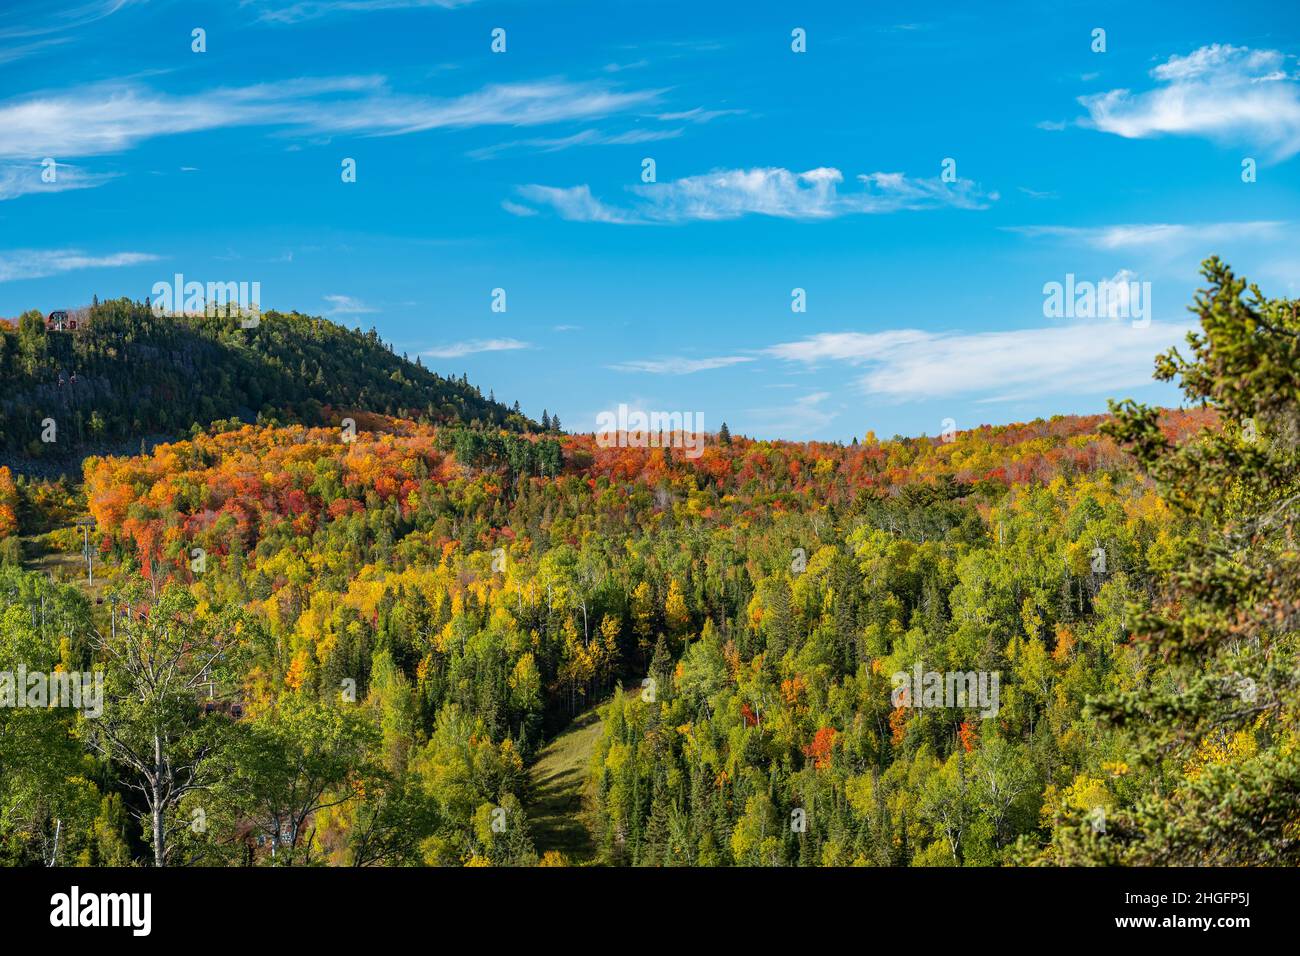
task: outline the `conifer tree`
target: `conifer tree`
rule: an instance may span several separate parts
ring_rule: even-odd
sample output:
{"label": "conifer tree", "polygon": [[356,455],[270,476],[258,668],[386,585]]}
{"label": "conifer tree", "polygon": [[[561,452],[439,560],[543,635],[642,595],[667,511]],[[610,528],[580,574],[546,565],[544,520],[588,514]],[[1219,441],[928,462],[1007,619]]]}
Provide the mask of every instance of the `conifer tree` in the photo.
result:
{"label": "conifer tree", "polygon": [[[1300,325],[1294,301],[1267,298],[1215,257],[1202,265],[1208,284],[1194,299],[1202,331],[1189,333],[1190,359],[1174,348],[1157,359],[1156,378],[1179,383],[1189,402],[1206,404],[1218,411],[1219,426],[1177,445],[1164,433],[1158,410],[1127,402],[1117,405],[1111,433],[1131,449],[1173,507],[1204,531],[1192,540],[1161,601],[1153,610],[1131,609],[1143,664],[1163,670],[1146,686],[1108,696],[1097,709],[1110,723],[1129,732],[1130,762],[1152,768],[1156,784],[1133,805],[1065,831],[1060,856],[1063,862],[1092,861],[1138,865],[1295,865],[1300,859],[1295,820],[1300,819],[1300,738],[1292,718],[1300,704],[1300,677],[1295,639],[1300,561],[1294,538],[1300,522]],[[1206,746],[1222,745],[1230,759],[1205,759]]]}

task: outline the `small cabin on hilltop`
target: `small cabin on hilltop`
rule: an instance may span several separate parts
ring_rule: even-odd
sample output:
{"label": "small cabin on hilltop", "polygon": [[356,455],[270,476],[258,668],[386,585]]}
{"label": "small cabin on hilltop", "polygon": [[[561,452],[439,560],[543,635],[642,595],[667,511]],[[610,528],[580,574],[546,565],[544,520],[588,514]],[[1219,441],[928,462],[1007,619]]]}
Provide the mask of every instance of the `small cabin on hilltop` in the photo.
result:
{"label": "small cabin on hilltop", "polygon": [[72,332],[79,331],[82,324],[81,318],[64,310],[51,311],[47,317],[45,323],[47,331]]}

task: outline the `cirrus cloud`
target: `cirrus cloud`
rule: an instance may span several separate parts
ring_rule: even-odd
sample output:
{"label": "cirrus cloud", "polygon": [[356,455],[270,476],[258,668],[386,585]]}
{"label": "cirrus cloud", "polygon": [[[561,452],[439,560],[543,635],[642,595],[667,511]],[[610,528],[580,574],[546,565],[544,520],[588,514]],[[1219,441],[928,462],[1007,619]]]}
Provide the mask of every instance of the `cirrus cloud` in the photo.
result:
{"label": "cirrus cloud", "polygon": [[54,167],[55,178],[53,182],[46,182],[41,175],[46,169],[39,164],[23,165],[0,165],[0,201],[12,199],[25,195],[94,188],[116,177],[114,173],[90,173],[77,166],[58,162]]}
{"label": "cirrus cloud", "polygon": [[467,340],[440,346],[422,352],[423,355],[435,358],[456,358],[479,353],[527,349],[532,348],[530,343],[511,338]]}
{"label": "cirrus cloud", "polygon": [[354,315],[375,313],[379,310],[357,298],[341,294],[328,294],[322,297],[331,306],[327,313],[333,315]]}
{"label": "cirrus cloud", "polygon": [[1124,224],[1094,227],[1059,226],[1055,225],[1005,227],[1010,231],[1032,238],[1052,238],[1075,242],[1097,249],[1110,251],[1158,247],[1167,250],[1173,249],[1184,250],[1229,242],[1254,240],[1265,241],[1282,238],[1288,222],[1275,220],[1180,224],[1172,223]]}
{"label": "cirrus cloud", "polygon": [[382,11],[431,8],[452,9],[472,4],[477,0],[300,0],[290,3],[277,2],[273,0],[251,0],[261,11],[259,19],[270,23],[293,24],[336,14],[357,13],[373,13]]}
{"label": "cirrus cloud", "polygon": [[608,366],[613,370],[629,372],[641,372],[655,374],[681,375],[716,369],[754,361],[752,356],[720,356],[710,358],[696,359],[677,357],[659,360],[633,360]]}
{"label": "cirrus cloud", "polygon": [[130,252],[121,252],[104,255],[89,255],[77,249],[62,249],[58,250],[15,250],[0,253],[0,282],[39,278],[91,268],[109,268],[135,265],[158,260],[159,256],[150,253]]}
{"label": "cirrus cloud", "polygon": [[45,92],[0,102],[0,158],[86,156],[122,152],[150,138],[224,128],[271,126],[311,135],[343,134],[392,136],[437,129],[459,129],[481,126],[533,126],[565,121],[595,119],[654,102],[660,90],[620,91],[601,84],[556,79],[492,84],[459,96],[440,98],[390,91],[385,77],[369,75],[295,79],[179,95],[159,92],[134,82],[99,83],[65,92]]}
{"label": "cirrus cloud", "polygon": [[865,368],[857,383],[864,393],[887,400],[906,401],[965,396],[976,402],[995,402],[1058,394],[1111,394],[1114,390],[1151,384],[1152,356],[1181,340],[1190,325],[1153,322],[1142,328],[1111,322],[1090,322],[990,332],[936,332],[908,329],[871,333],[824,333],[769,347],[768,356],[813,365],[832,361]]}
{"label": "cirrus cloud", "polygon": [[856,176],[860,189],[841,191],[844,175],[837,168],[821,167],[797,173],[777,166],[746,169],[726,169],[658,184],[645,184],[629,187],[634,199],[623,205],[608,203],[593,195],[589,184],[566,187],[527,185],[517,188],[519,196],[536,204],[551,207],[560,217],[571,221],[638,224],[733,220],[750,214],[802,220],[820,220],[842,216],[947,207],[981,209],[999,198],[997,193],[986,193],[968,179],[946,184],[938,179],[915,179],[900,173],[875,172]]}

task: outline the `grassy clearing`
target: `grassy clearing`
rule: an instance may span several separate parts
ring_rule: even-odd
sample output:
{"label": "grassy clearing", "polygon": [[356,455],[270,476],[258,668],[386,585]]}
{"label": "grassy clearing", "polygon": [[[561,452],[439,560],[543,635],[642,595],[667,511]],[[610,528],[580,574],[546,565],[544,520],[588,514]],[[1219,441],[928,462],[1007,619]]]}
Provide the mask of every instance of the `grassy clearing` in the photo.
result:
{"label": "grassy clearing", "polygon": [[579,715],[566,729],[543,748],[531,768],[531,798],[528,808],[529,823],[539,856],[550,850],[558,850],[573,864],[588,863],[595,859],[596,848],[586,821],[584,794],[588,766],[601,732],[601,723],[597,708],[593,707]]}

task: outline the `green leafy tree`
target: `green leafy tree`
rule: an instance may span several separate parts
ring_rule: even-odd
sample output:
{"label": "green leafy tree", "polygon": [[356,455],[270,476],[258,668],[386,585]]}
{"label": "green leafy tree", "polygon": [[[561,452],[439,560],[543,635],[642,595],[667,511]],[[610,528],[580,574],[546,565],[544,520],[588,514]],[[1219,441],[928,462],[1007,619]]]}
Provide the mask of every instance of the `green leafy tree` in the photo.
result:
{"label": "green leafy tree", "polygon": [[99,719],[87,722],[88,740],[95,751],[124,769],[128,786],[142,795],[145,809],[142,813],[156,866],[167,866],[177,854],[173,838],[192,823],[175,812],[188,795],[209,789],[216,778],[219,753],[229,725],[223,718],[207,719],[201,715],[198,701],[199,687],[210,682],[228,683],[239,649],[228,637],[235,632],[236,616],[196,616],[197,599],[178,585],[167,585],[156,600],[147,601],[140,586],[115,596],[113,618],[108,634],[97,634],[97,650],[107,666],[104,712]]}
{"label": "green leafy tree", "polygon": [[378,748],[381,734],[357,706],[332,706],[315,701],[284,698],[278,705],[240,726],[228,751],[229,773],[221,788],[270,848],[277,865],[310,864],[313,847],[312,825],[316,814],[356,798],[376,771],[368,756]]}

